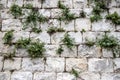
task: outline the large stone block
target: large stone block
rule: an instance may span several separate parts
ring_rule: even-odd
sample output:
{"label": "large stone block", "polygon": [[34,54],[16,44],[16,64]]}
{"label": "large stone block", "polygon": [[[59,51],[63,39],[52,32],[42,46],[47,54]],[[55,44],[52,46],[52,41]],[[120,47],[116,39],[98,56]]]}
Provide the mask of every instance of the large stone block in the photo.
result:
{"label": "large stone block", "polygon": [[11,60],[7,59],[4,61],[4,65],[3,70],[20,70],[21,66],[21,58],[12,58],[15,60]]}
{"label": "large stone block", "polygon": [[88,70],[94,72],[113,72],[113,63],[111,59],[104,59],[92,58],[93,59],[89,59],[88,64]]}
{"label": "large stone block", "polygon": [[67,7],[69,8],[73,8],[73,5],[72,0],[60,0],[62,4],[63,4]]}
{"label": "large stone block", "polygon": [[32,76],[33,77],[31,72],[13,72],[13,74],[11,76],[11,80],[32,80]]}
{"label": "large stone block", "polygon": [[7,71],[8,72],[0,72],[0,80],[10,80],[11,73]]}
{"label": "large stone block", "polygon": [[62,14],[62,10],[60,9],[51,9],[51,18],[59,18]]}
{"label": "large stone block", "polygon": [[67,58],[66,61],[66,71],[70,71],[69,72],[73,70],[71,69],[74,69],[78,71],[78,72],[82,72],[87,70],[87,59],[85,58],[78,59],[80,58],[76,59],[78,58]]}
{"label": "large stone block", "polygon": [[41,14],[45,17],[48,18],[50,18],[51,14],[51,11],[48,9],[40,9],[39,12]]}
{"label": "large stone block", "polygon": [[63,58],[49,58],[51,57],[47,58],[46,64],[45,67],[46,69],[45,70],[50,72],[54,72],[52,71],[57,72],[63,72],[64,71],[65,63],[65,59]]}
{"label": "large stone block", "polygon": [[57,80],[76,80],[76,77],[73,75],[69,73],[57,73]]}
{"label": "large stone block", "polygon": [[93,22],[92,25],[92,31],[115,31],[115,27],[112,25],[110,21],[106,21],[104,18],[103,20],[101,20],[97,22]]}
{"label": "large stone block", "polygon": [[86,19],[82,18],[80,19],[76,19],[75,24],[75,30],[80,31],[82,31],[84,29],[86,31],[92,30],[91,29],[91,23],[89,19]]}
{"label": "large stone block", "polygon": [[78,8],[76,9],[81,9],[87,6],[87,0],[73,0],[73,4],[75,9]]}
{"label": "large stone block", "polygon": [[78,48],[78,56],[81,57],[101,57],[102,53],[101,52],[101,48],[94,45],[95,46],[89,47],[85,45],[80,45]]}
{"label": "large stone block", "polygon": [[116,58],[113,60],[114,64],[114,68],[115,72],[120,72],[120,61],[119,63],[120,59],[120,58]]}
{"label": "large stone block", "polygon": [[113,57],[113,53],[112,50],[106,49],[102,49],[103,57]]}
{"label": "large stone block", "polygon": [[59,21],[56,19],[51,19],[50,21],[49,19],[48,25],[49,23],[49,27],[55,27],[60,28],[60,21]]}
{"label": "large stone block", "polygon": [[16,31],[20,31],[22,29],[22,25],[20,21],[21,20],[15,19],[5,19],[7,20],[3,20],[2,23],[2,29],[1,30],[3,31],[7,31],[12,30],[12,29]]}
{"label": "large stone block", "polygon": [[44,60],[42,59],[37,58],[39,59],[32,59],[32,60],[29,58],[23,58],[22,63],[22,70],[25,71],[33,71],[31,72],[40,71],[44,71]]}
{"label": "large stone block", "polygon": [[56,74],[54,73],[48,73],[50,72],[46,73],[47,72],[44,73],[40,72],[36,72],[34,75],[34,80],[56,80]]}

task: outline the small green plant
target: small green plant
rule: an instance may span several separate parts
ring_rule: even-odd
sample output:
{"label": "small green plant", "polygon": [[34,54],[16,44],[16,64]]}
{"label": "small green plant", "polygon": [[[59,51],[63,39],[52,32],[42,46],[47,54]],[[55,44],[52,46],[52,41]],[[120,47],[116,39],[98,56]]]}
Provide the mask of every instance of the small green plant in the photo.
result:
{"label": "small green plant", "polygon": [[82,34],[86,32],[85,28],[84,30],[83,28],[81,31]]}
{"label": "small green plant", "polygon": [[62,40],[63,44],[65,44],[71,51],[74,45],[74,39],[69,37],[71,36],[67,33],[64,35],[64,39]]}
{"label": "small green plant", "polygon": [[96,43],[92,40],[90,40],[86,39],[85,45],[89,46],[90,47],[94,45]]}
{"label": "small green plant", "polygon": [[61,45],[56,51],[57,54],[62,54],[63,50],[64,51]]}
{"label": "small green plant", "polygon": [[4,54],[3,58],[4,56],[4,60],[7,59],[14,60],[13,57],[15,57],[15,48],[13,52]]}
{"label": "small green plant", "polygon": [[68,8],[61,3],[61,1],[58,2],[58,6],[61,10],[62,8],[62,16],[57,19],[61,21],[67,21],[65,22],[72,21],[74,19],[76,19],[75,15],[71,13],[70,12],[69,8]]}
{"label": "small green plant", "polygon": [[24,38],[26,39],[22,38],[17,41],[15,46],[17,47],[15,48],[28,48],[26,47],[30,44],[31,40],[30,38]]}
{"label": "small green plant", "polygon": [[94,15],[90,17],[91,22],[95,22],[96,20],[96,22],[102,19],[102,16],[100,15]]}
{"label": "small green plant", "polygon": [[6,32],[3,38],[4,42],[4,44],[9,44],[9,46],[12,42],[13,36],[13,31],[15,30],[9,30],[11,31]]}
{"label": "small green plant", "polygon": [[41,43],[38,41],[34,42],[32,42],[29,46],[27,50],[29,54],[30,57],[32,58],[36,58],[43,57],[43,54],[45,50],[44,45],[44,43]]}
{"label": "small green plant", "polygon": [[65,30],[63,28],[51,27],[47,30],[47,33],[51,34],[50,35],[55,33],[58,32],[64,32]]}
{"label": "small green plant", "polygon": [[74,69],[72,69],[71,74],[72,74],[76,77],[79,77],[79,73]]}
{"label": "small green plant", "polygon": [[15,17],[13,18],[17,18],[21,16],[22,14],[22,8],[19,6],[15,4],[13,4],[10,8],[10,13]]}
{"label": "small green plant", "polygon": [[32,27],[32,32],[38,33],[42,32],[42,30],[35,27],[33,29]]}
{"label": "small green plant", "polygon": [[80,14],[80,17],[85,18],[86,16],[85,12],[83,10]]}
{"label": "small green plant", "polygon": [[112,13],[114,14],[108,14],[106,17],[106,19],[113,21],[111,22],[117,25],[120,25],[120,17],[117,12]]}
{"label": "small green plant", "polygon": [[99,40],[98,41],[98,45],[103,48],[113,48],[117,46],[118,44],[118,42],[116,38],[112,36],[108,36],[106,33],[104,36],[103,34],[103,38]]}

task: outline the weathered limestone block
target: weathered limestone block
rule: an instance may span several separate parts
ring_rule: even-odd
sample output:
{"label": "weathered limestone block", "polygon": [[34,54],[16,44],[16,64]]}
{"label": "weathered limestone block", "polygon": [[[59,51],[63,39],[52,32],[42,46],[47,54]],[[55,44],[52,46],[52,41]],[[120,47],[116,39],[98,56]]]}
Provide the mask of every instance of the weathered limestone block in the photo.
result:
{"label": "weathered limestone block", "polygon": [[0,57],[0,65],[1,63],[0,68],[0,72],[2,70],[3,66],[3,57]]}
{"label": "weathered limestone block", "polygon": [[83,8],[83,10],[85,13],[87,18],[91,18],[89,17],[93,14],[92,13],[93,8],[89,8],[91,7],[87,8]]}
{"label": "weathered limestone block", "polygon": [[40,9],[39,12],[41,14],[45,17],[48,18],[51,16],[51,13],[49,9]]}
{"label": "weathered limestone block", "polygon": [[102,80],[120,80],[120,74],[118,73],[119,74],[115,73],[103,73],[101,79]]}
{"label": "weathered limestone block", "polygon": [[87,6],[87,0],[73,0],[73,5],[75,9],[78,8],[76,9],[81,9]]}
{"label": "weathered limestone block", "polygon": [[60,9],[51,9],[51,18],[59,18],[62,14],[62,10]]}
{"label": "weathered limestone block", "polygon": [[21,20],[15,19],[5,19],[7,20],[3,20],[2,23],[2,31],[8,31],[12,29],[16,31],[20,31],[22,29],[22,25],[20,21]]}
{"label": "weathered limestone block", "polygon": [[28,55],[28,53],[26,49],[16,49],[16,53],[15,56],[20,57],[27,57]]}
{"label": "weathered limestone block", "polygon": [[101,48],[96,46],[97,45],[95,45],[91,47],[89,47],[85,45],[80,45],[78,48],[78,56],[81,57],[101,57],[102,53],[101,52]]}
{"label": "weathered limestone block", "polygon": [[112,8],[109,10],[110,14],[114,14],[112,13],[117,12],[120,17],[120,8]]}
{"label": "weathered limestone block", "polygon": [[110,50],[106,49],[102,49],[103,57],[113,57],[113,52]]}
{"label": "weathered limestone block", "polygon": [[103,34],[104,36],[104,33],[102,32],[84,32],[83,35],[83,43],[87,42],[86,41],[86,39],[92,41],[96,42],[96,40],[97,38],[101,38]]}
{"label": "weathered limestone block", "polygon": [[14,32],[13,35],[14,33],[13,37],[13,41],[12,42],[14,43],[18,40],[22,38],[29,38],[30,32],[20,31],[18,32]]}
{"label": "weathered limestone block", "polygon": [[71,37],[72,38],[73,38],[75,42],[74,43],[74,44],[78,44],[82,43],[82,34],[79,32],[70,32],[68,33]]}
{"label": "weathered limestone block", "polygon": [[53,57],[60,56],[56,54],[56,50],[58,49],[59,45],[45,45],[45,50],[46,48],[45,55],[47,57]]}
{"label": "weathered limestone block", "polygon": [[62,46],[64,50],[61,55],[63,57],[77,57],[77,47],[75,46],[73,46],[72,50],[71,50],[64,45]]}
{"label": "weathered limestone block", "polygon": [[120,72],[120,61],[119,63],[120,59],[120,58],[116,58],[113,60],[114,64],[114,68],[115,72]]}
{"label": "weathered limestone block", "polygon": [[0,0],[0,4],[2,5],[2,8],[6,8],[7,6],[7,0]]}
{"label": "weathered limestone block", "polygon": [[73,5],[72,0],[60,0],[62,4],[63,4],[67,7],[69,8],[73,8]]}
{"label": "weathered limestone block", "polygon": [[42,42],[46,43],[50,43],[50,38],[49,34],[45,31],[42,32],[38,34],[36,33],[31,33],[30,36],[31,39],[34,40],[38,39]]}
{"label": "weathered limestone block", "polygon": [[56,80],[56,74],[55,73],[51,73],[47,72],[49,73],[43,72],[45,73],[40,72],[36,72],[34,75],[34,80]]}
{"label": "weathered limestone block", "polygon": [[21,66],[21,58],[12,58],[15,60],[11,60],[7,59],[4,61],[4,65],[3,70],[20,70]]}
{"label": "weathered limestone block", "polygon": [[42,5],[42,8],[56,8],[59,0],[45,0]]}
{"label": "weathered limestone block", "polygon": [[49,27],[48,21],[44,23],[42,23],[40,24],[42,31],[47,31],[47,30]]}
{"label": "weathered limestone block", "polygon": [[76,19],[75,24],[75,30],[80,31],[82,31],[84,29],[86,31],[92,30],[91,29],[91,23],[89,19],[85,19],[81,18],[82,19]]}
{"label": "weathered limestone block", "polygon": [[16,5],[22,6],[23,4],[23,0],[8,0],[7,5],[7,7],[10,7],[14,4],[18,4]]}
{"label": "weathered limestone block", "polygon": [[92,31],[114,31],[115,29],[115,27],[109,22],[111,21],[107,21],[104,19],[102,20],[101,20],[97,22],[93,22],[92,25]]}
{"label": "weathered limestone block", "polygon": [[54,34],[51,36],[51,42],[54,44],[58,44],[63,43],[61,42],[64,37],[64,34],[66,33],[62,32],[58,32]]}
{"label": "weathered limestone block", "polygon": [[56,72],[63,72],[64,71],[65,63],[65,59],[63,58],[49,58],[51,57],[47,58],[46,65],[45,64],[46,71],[53,72],[53,71]]}
{"label": "weathered limestone block", "polygon": [[0,80],[10,80],[10,74],[11,76],[10,72],[0,72]]}
{"label": "weathered limestone block", "polygon": [[44,60],[39,58],[37,59],[23,58],[22,63],[22,70],[25,71],[33,71],[31,72],[39,71],[43,71],[44,69]]}
{"label": "weathered limestone block", "polygon": [[80,9],[70,9],[70,13],[74,14],[75,17],[80,17],[80,14],[82,10]]}
{"label": "weathered limestone block", "polygon": [[49,27],[55,27],[60,28],[60,21],[59,21],[56,19],[51,19],[50,21],[49,19],[48,25],[49,23]]}
{"label": "weathered limestone block", "polygon": [[118,0],[110,0],[109,3],[110,1],[109,6],[109,8],[116,7],[120,7],[120,1]]}
{"label": "weathered limestone block", "polygon": [[104,59],[92,58],[93,59],[89,59],[88,64],[88,69],[89,71],[98,72],[113,72],[113,63],[111,59]]}
{"label": "weathered limestone block", "polygon": [[[80,80],[100,80],[100,74],[98,73],[88,72],[84,72],[80,74],[81,78]],[[79,80],[79,78],[77,79]]]}
{"label": "weathered limestone block", "polygon": [[4,43],[1,47],[1,55],[13,53],[15,48],[13,47],[15,46],[4,45]]}
{"label": "weathered limestone block", "polygon": [[67,58],[66,61],[66,71],[70,71],[68,72],[72,71],[72,68],[78,71],[78,72],[82,72],[87,70],[87,59],[85,58],[79,58],[81,59],[77,58],[79,59],[75,58]]}
{"label": "weathered limestone block", "polygon": [[73,75],[69,73],[57,73],[57,80],[76,80],[76,77]]}
{"label": "weathered limestone block", "polygon": [[61,21],[61,28],[65,29],[67,31],[74,31],[75,30],[74,25],[74,20],[71,21],[66,23],[65,21]]}
{"label": "weathered limestone block", "polygon": [[41,0],[24,0],[24,4],[32,4],[34,8],[35,7],[41,8]]}
{"label": "weathered limestone block", "polygon": [[119,40],[120,40],[120,33],[118,32],[112,32],[108,33],[108,35],[113,36]]}
{"label": "weathered limestone block", "polygon": [[9,9],[2,9],[1,12],[1,17],[2,19],[13,18],[13,17],[10,13]]}
{"label": "weathered limestone block", "polygon": [[11,80],[32,80],[32,73],[30,72],[13,72],[13,74],[11,76]]}

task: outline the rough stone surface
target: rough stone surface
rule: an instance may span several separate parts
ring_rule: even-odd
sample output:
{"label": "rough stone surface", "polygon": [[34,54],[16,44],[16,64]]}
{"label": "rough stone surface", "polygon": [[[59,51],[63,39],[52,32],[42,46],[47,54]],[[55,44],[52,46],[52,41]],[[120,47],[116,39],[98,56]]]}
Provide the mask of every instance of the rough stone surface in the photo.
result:
{"label": "rough stone surface", "polygon": [[3,69],[6,70],[20,70],[21,66],[21,58],[14,58],[14,60],[9,60],[9,59],[4,61],[4,65]]}
{"label": "rough stone surface", "polygon": [[78,72],[82,72],[87,70],[87,62],[86,58],[79,59],[73,58],[69,58],[67,59],[66,60],[66,71],[70,71],[68,72],[72,71],[72,68],[78,71]]}
{"label": "rough stone surface", "polygon": [[33,72],[38,71],[43,71],[44,69],[44,63],[43,59],[35,59],[31,60],[30,58],[23,58],[22,63],[22,70],[25,71],[33,71],[31,72],[35,71]]}
{"label": "rough stone surface", "polygon": [[64,71],[65,61],[64,63],[65,59],[63,58],[47,58],[46,64],[45,67],[46,71],[49,71],[54,72],[52,71],[59,72],[63,72]]}
{"label": "rough stone surface", "polygon": [[54,73],[41,73],[43,72],[39,73],[41,72],[36,72],[34,75],[34,80],[56,80],[56,74]]}
{"label": "rough stone surface", "polygon": [[3,62],[3,57],[0,57],[0,65],[1,63],[0,67],[0,71],[1,71],[3,67],[3,63],[2,60]]}
{"label": "rough stone surface", "polygon": [[98,72],[113,72],[113,63],[111,59],[102,59],[92,58],[94,59],[89,59],[88,64],[88,69],[89,71]]}
{"label": "rough stone surface", "polygon": [[32,76],[33,77],[31,72],[13,72],[11,76],[11,80],[32,80]]}
{"label": "rough stone surface", "polygon": [[10,80],[10,76],[11,76],[10,72],[6,71],[7,72],[0,72],[0,80]]}

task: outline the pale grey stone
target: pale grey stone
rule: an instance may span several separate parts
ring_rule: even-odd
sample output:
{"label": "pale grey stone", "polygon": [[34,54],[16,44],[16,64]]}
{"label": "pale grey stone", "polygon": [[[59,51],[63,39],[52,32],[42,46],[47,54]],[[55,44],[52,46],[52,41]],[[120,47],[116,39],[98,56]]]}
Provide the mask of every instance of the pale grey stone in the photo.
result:
{"label": "pale grey stone", "polygon": [[75,17],[80,17],[80,14],[82,10],[80,9],[70,9],[70,13],[73,14],[74,14]]}
{"label": "pale grey stone", "polygon": [[57,80],[76,80],[76,77],[73,75],[69,73],[57,73]]}
{"label": "pale grey stone", "polygon": [[112,50],[104,49],[102,49],[103,57],[113,57],[113,53]]}
{"label": "pale grey stone", "polygon": [[67,7],[69,8],[73,8],[73,5],[72,0],[60,0],[62,4],[63,4]]}
{"label": "pale grey stone", "polygon": [[48,18],[51,16],[51,13],[49,9],[40,9],[39,12],[41,14],[45,17]]}
{"label": "pale grey stone", "polygon": [[1,51],[2,55],[13,53],[15,50],[15,46],[4,45],[4,43],[1,47]]}
{"label": "pale grey stone", "polygon": [[27,57],[28,55],[28,53],[26,49],[16,49],[16,53],[15,56],[20,57]]}
{"label": "pale grey stone", "polygon": [[113,72],[113,63],[111,59],[104,59],[92,58],[93,59],[89,59],[88,64],[88,70],[94,72]]}
{"label": "pale grey stone", "polygon": [[50,38],[49,34],[45,31],[42,32],[38,34],[36,33],[31,32],[33,33],[30,34],[30,38],[33,40],[39,39],[40,41],[46,43],[50,43]]}
{"label": "pale grey stone", "polygon": [[7,59],[4,61],[4,65],[3,70],[20,70],[21,66],[21,58],[12,58],[15,60],[11,60]]}
{"label": "pale grey stone", "polygon": [[101,20],[97,22],[93,22],[92,25],[92,31],[114,31],[115,30],[115,26],[114,28],[110,22],[105,20],[104,18],[103,20]]}
{"label": "pale grey stone", "polygon": [[120,40],[120,33],[118,32],[112,32],[108,33],[109,36],[113,36],[119,40]]}
{"label": "pale grey stone", "polygon": [[81,57],[101,57],[102,53],[101,52],[101,48],[96,46],[96,45],[89,47],[85,45],[80,45],[78,48],[78,56]]}
{"label": "pale grey stone", "polygon": [[117,71],[120,72],[120,61],[119,63],[120,58],[116,58],[113,60],[114,64],[114,69],[117,73]]}
{"label": "pale grey stone", "polygon": [[10,80],[11,73],[8,71],[4,72],[0,72],[0,80]]}
{"label": "pale grey stone", "polygon": [[56,74],[52,72],[53,73],[46,72],[48,73],[44,72],[45,73],[41,72],[36,72],[34,75],[34,80],[56,80]]}
{"label": "pale grey stone", "polygon": [[42,23],[40,24],[42,32],[43,31],[48,31],[46,30],[50,27],[49,26],[48,22],[44,22],[46,23]]}
{"label": "pale grey stone", "polygon": [[86,7],[88,8],[85,7],[83,10],[85,13],[87,18],[91,18],[89,17],[93,14],[92,13],[93,8],[89,7],[90,8]]}
{"label": "pale grey stone", "polygon": [[56,51],[59,46],[60,45],[45,45],[45,48],[46,50],[44,54],[46,54],[43,56],[50,57],[54,57],[58,56],[56,53]]}
{"label": "pale grey stone", "polygon": [[77,47],[75,46],[74,45],[71,51],[69,48],[66,47],[68,46],[62,45],[64,51],[62,52],[61,56],[64,57],[77,57]]}
{"label": "pale grey stone", "polygon": [[7,0],[0,0],[0,2],[4,9],[5,8],[7,7]]}
{"label": "pale grey stone", "polygon": [[9,9],[2,9],[1,12],[1,18],[4,19],[13,18],[12,13],[11,15]]}
{"label": "pale grey stone", "polygon": [[69,32],[68,35],[69,33],[70,37],[74,39],[74,44],[78,44],[82,43],[82,34],[79,32]]}
{"label": "pale grey stone", "polygon": [[63,21],[61,21],[61,28],[65,29],[67,31],[74,31],[75,30],[74,25],[74,20],[70,22],[65,23],[67,22]]}
{"label": "pale grey stone", "polygon": [[[80,74],[81,78],[81,80],[100,80],[100,74],[98,73],[88,72],[84,72]],[[78,80],[79,80],[79,79],[78,78]]]}
{"label": "pale grey stone", "polygon": [[73,0],[73,5],[75,9],[81,9],[87,6],[87,0]]}
{"label": "pale grey stone", "polygon": [[53,71],[56,72],[63,72],[64,71],[65,63],[65,59],[63,58],[53,58],[49,57],[48,59],[47,57],[46,66],[45,64],[46,71],[53,72]]}
{"label": "pale grey stone", "polygon": [[32,80],[32,73],[30,72],[16,72],[18,71],[14,72],[13,73],[11,76],[11,80]]}
{"label": "pale grey stone", "polygon": [[51,17],[54,18],[59,18],[62,14],[62,10],[60,9],[51,9]]}
{"label": "pale grey stone", "polygon": [[22,70],[25,71],[33,71],[31,72],[39,71],[43,71],[44,69],[44,60],[39,58],[37,59],[23,58],[22,63]]}
{"label": "pale grey stone", "polygon": [[22,27],[22,25],[20,21],[21,20],[15,19],[5,19],[7,20],[3,20],[2,23],[2,31],[8,31],[12,29],[16,31],[20,31]]}
{"label": "pale grey stone", "polygon": [[89,31],[91,28],[91,23],[89,19],[86,19],[82,18],[80,19],[76,19],[75,24],[75,30],[80,31],[82,31],[84,28],[85,31]]}
{"label": "pale grey stone", "polygon": [[117,14],[120,15],[120,8],[112,8],[109,10],[110,14],[113,14],[115,12],[119,13]]}
{"label": "pale grey stone", "polygon": [[78,72],[82,72],[87,70],[87,59],[85,58],[67,58],[66,61],[66,71],[70,71],[69,72],[73,70],[71,69],[74,69],[78,71]]}
{"label": "pale grey stone", "polygon": [[0,57],[0,65],[1,63],[0,68],[0,72],[2,70],[3,66],[3,57]]}
{"label": "pale grey stone", "polygon": [[49,19],[48,25],[49,23],[49,27],[55,27],[60,28],[60,21],[59,21],[56,19],[51,19],[50,21]]}
{"label": "pale grey stone", "polygon": [[7,5],[7,7],[10,7],[14,4],[18,4],[16,5],[22,6],[23,4],[23,0],[8,0]]}
{"label": "pale grey stone", "polygon": [[62,43],[62,39],[64,38],[64,34],[66,33],[63,32],[58,32],[54,34],[51,36],[51,42],[54,44],[58,44]]}
{"label": "pale grey stone", "polygon": [[42,8],[56,8],[59,0],[45,0],[42,6]]}

